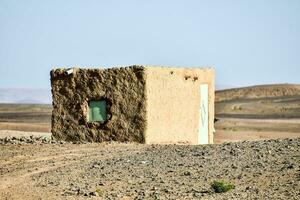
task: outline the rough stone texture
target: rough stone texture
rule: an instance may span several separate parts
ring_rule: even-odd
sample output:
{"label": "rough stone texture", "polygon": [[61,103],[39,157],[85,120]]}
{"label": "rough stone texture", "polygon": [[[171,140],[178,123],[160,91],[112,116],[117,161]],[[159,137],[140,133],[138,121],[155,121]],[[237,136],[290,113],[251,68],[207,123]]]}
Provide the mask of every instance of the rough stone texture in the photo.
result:
{"label": "rough stone texture", "polygon": [[[56,69],[51,71],[51,77],[53,104],[52,121],[52,131],[53,137],[60,140],[75,141],[92,141],[96,142],[111,141],[118,141],[125,142],[127,141],[144,143],[144,131],[146,126],[145,85],[145,78],[144,67],[140,66],[130,66],[132,67],[120,68],[98,69],[80,69],[74,68],[73,73],[68,74],[66,69]],[[92,123],[88,122],[88,102],[92,100],[100,100],[106,98],[108,105],[108,119],[105,123],[95,122]]]}

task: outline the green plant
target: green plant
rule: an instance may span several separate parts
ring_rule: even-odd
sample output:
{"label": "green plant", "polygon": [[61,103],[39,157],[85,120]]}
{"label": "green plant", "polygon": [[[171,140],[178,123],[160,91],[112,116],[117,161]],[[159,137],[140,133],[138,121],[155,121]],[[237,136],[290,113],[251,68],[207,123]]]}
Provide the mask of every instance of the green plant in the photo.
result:
{"label": "green plant", "polygon": [[214,181],[210,184],[211,186],[214,191],[214,192],[219,193],[223,193],[235,188],[235,186],[234,185],[230,183],[226,183],[225,181],[221,180],[216,180]]}
{"label": "green plant", "polygon": [[99,188],[96,188],[95,192],[98,193],[99,196],[104,196],[104,191]]}

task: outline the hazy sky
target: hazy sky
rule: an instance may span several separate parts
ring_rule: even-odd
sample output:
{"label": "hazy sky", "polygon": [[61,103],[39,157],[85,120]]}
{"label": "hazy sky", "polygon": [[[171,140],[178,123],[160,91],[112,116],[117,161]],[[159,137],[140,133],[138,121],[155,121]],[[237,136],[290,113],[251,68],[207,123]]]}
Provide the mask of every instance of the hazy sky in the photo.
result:
{"label": "hazy sky", "polygon": [[125,66],[135,64],[175,66],[212,66],[216,68],[218,85],[240,86],[270,83],[300,83],[300,0],[222,0],[218,1],[208,0],[155,1],[129,0],[110,1],[106,0],[51,0],[47,1],[13,0],[0,0],[0,88],[49,88],[49,70],[54,67],[91,66],[98,67]]}

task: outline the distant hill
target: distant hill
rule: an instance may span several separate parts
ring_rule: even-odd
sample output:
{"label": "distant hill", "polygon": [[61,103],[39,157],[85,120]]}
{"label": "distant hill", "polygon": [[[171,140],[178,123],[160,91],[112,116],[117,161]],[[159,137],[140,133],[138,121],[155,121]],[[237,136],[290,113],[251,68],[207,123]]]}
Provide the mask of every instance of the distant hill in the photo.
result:
{"label": "distant hill", "polygon": [[0,88],[0,103],[11,103],[22,104],[26,103],[33,104],[50,104],[51,102],[51,93],[50,89],[32,89],[12,88]]}
{"label": "distant hill", "polygon": [[229,89],[216,91],[216,95],[215,100],[217,102],[230,100],[237,99],[249,99],[270,98],[276,97],[293,96],[300,96],[300,85],[298,84],[274,84],[272,85],[261,85],[238,88]]}
{"label": "distant hill", "polygon": [[267,119],[290,118],[300,118],[300,85],[290,84],[278,84],[276,85],[261,85],[249,87],[229,89],[225,90],[217,91],[216,94],[215,111],[216,117],[244,118],[258,119],[259,118]]}

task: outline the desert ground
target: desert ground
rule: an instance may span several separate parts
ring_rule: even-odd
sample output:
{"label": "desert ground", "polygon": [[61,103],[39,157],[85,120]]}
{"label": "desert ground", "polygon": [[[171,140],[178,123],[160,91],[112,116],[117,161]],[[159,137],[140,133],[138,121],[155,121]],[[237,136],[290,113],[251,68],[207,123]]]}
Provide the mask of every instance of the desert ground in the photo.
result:
{"label": "desert ground", "polygon": [[[97,144],[93,143],[84,143],[76,144],[52,140],[50,132],[51,105],[28,105],[0,104],[0,199],[299,199],[300,191],[300,86],[283,84],[242,88],[229,90],[217,91],[216,96],[215,113],[218,120],[215,124],[215,145],[161,145],[123,144],[114,142]],[[212,189],[211,183],[216,180],[223,180],[234,185],[234,189],[224,193],[217,193]]]}
{"label": "desert ground", "polygon": [[216,91],[215,112],[216,118],[220,120],[215,123],[216,134],[215,132],[215,143],[220,143],[233,141],[254,140],[285,138],[296,138],[300,137],[300,85],[281,84],[279,85],[266,85],[242,88]]}
{"label": "desert ground", "polygon": [[42,132],[51,132],[51,114],[52,106],[45,104],[0,104],[0,130],[15,130],[19,131]]}
{"label": "desert ground", "polygon": [[[275,140],[229,143],[214,145],[198,145],[194,146],[176,145],[151,145],[110,143],[104,144],[80,144],[60,143],[48,144],[44,142],[20,143],[0,145],[0,199],[299,199],[300,191],[300,139],[281,139]],[[235,188],[225,193],[215,193],[210,186],[211,182],[220,179],[234,184]]]}

